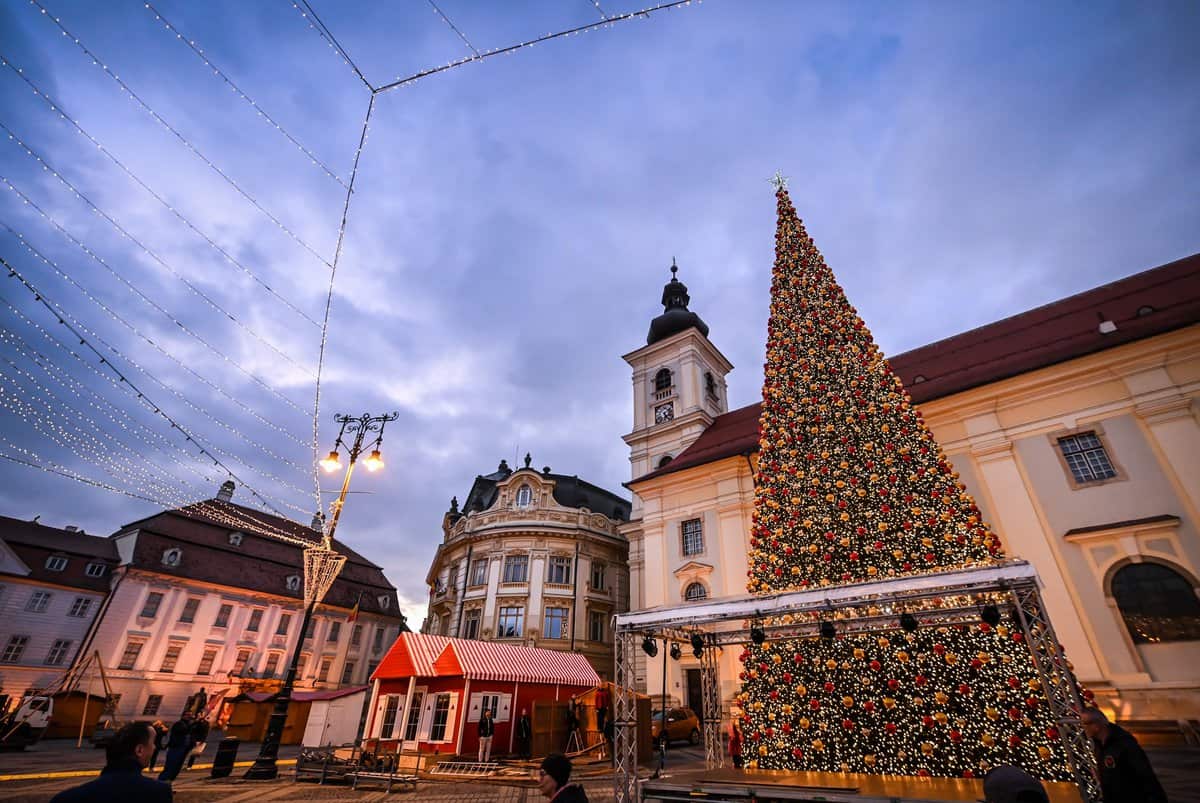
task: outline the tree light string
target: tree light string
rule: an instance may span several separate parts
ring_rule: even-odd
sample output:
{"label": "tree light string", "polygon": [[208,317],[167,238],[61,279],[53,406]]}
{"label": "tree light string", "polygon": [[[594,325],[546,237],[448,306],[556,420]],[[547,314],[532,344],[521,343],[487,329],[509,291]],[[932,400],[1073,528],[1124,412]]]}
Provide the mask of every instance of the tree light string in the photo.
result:
{"label": "tree light string", "polygon": [[[170,321],[181,330],[231,366],[237,369],[258,385],[297,411],[304,412],[298,405],[231,357],[223,352],[192,328],[188,326],[151,298],[82,241],[70,233],[59,221],[48,214],[5,176],[0,173],[0,181],[67,239],[104,268],[124,285],[135,295]],[[78,286],[77,282],[71,281]]]}
{"label": "tree light string", "polygon": [[7,133],[10,139],[19,145],[26,154],[52,175],[77,198],[89,206],[93,212],[111,225],[123,238],[128,240],[180,281],[195,295],[239,328],[271,350],[294,367],[311,375],[311,371],[293,358],[269,340],[252,329],[236,316],[221,305],[126,229],[117,221],[93,202],[10,129],[4,121],[0,119],[0,129]]}
{"label": "tree light string", "polygon": [[349,183],[345,197],[341,220],[339,225],[323,315],[314,389],[314,398],[312,414],[312,453],[313,457],[312,472],[314,487],[314,495],[318,510],[321,510],[319,460],[321,452],[319,437],[319,419],[321,395],[321,382],[325,358],[335,279],[343,248],[349,210],[361,156],[365,146],[371,116],[373,112],[376,94],[369,95],[367,109],[364,115],[359,142],[355,152]]}
{"label": "tree light string", "polygon": [[362,83],[373,93],[377,90],[367,79],[332,33],[324,24],[314,10],[306,0],[299,0],[299,4],[293,0],[292,5],[306,21],[311,29],[315,31],[355,74]]}
{"label": "tree light string", "polygon": [[477,58],[481,55],[479,50],[471,43],[465,35],[448,17],[437,5],[433,0],[428,0],[429,4],[432,8],[436,15],[440,17],[474,54]]}
{"label": "tree light string", "polygon": [[185,37],[179,29],[168,20],[151,3],[147,2],[143,4],[166,29],[175,34],[175,38],[194,52],[212,72],[229,86],[236,94],[256,111],[257,115],[272,126],[285,137],[315,165],[331,178],[346,188],[346,183],[330,168],[274,119],[207,56],[194,40]]}
{"label": "tree light string", "polygon": [[164,128],[177,138],[180,142],[272,222],[282,231],[329,268],[331,264],[317,251],[269,211],[227,173],[216,165],[164,118],[153,109],[107,66],[104,62],[76,37],[66,29],[59,18],[54,16],[37,0],[28,0],[32,5],[36,7],[59,28],[63,36],[72,40],[79,49],[98,67],[115,82],[124,93]]}
{"label": "tree light string", "polygon": [[0,53],[0,64],[8,68],[29,86],[34,95],[42,99],[49,109],[70,125],[92,144],[114,164],[189,228],[204,240],[225,259],[238,268],[291,310],[315,327],[320,326],[314,319],[275,290],[261,278],[203,231],[167,200],[138,176],[101,143],[83,128],[79,122],[64,112],[58,102],[27,77],[23,71]]}
{"label": "tree light string", "polygon": [[[46,366],[54,366],[60,375],[58,380],[74,392],[85,391],[120,414],[130,425],[148,434],[139,438],[151,437],[160,448],[167,446],[191,456],[195,462],[208,467],[210,461],[200,461],[201,453],[193,455],[157,431],[129,415],[129,413],[74,377],[51,357],[41,352],[17,332],[0,327],[0,338],[4,337],[3,332],[7,331],[17,342],[12,345],[45,370],[49,370]],[[123,393],[137,395],[127,380],[114,378],[52,335],[41,326],[26,316],[10,301],[0,293],[0,302],[7,306],[15,317],[39,332],[45,340],[81,364],[90,372]],[[239,461],[242,465],[300,494],[307,493],[288,480],[267,470],[250,466],[243,458],[213,444],[210,450],[228,459]],[[152,410],[152,405],[143,397],[137,396],[137,400]],[[125,424],[117,422],[123,428],[128,429]],[[297,470],[301,470],[298,465],[291,463]]]}
{"label": "tree light string", "polygon": [[[233,403],[263,424],[301,446],[309,445],[285,428],[267,418],[211,380],[204,376],[121,315],[62,270],[55,261],[45,256],[4,220],[0,218],[0,227],[12,233],[25,248],[64,280],[71,284],[116,321],[203,384]],[[58,304],[48,308],[59,319],[69,318],[77,327],[86,332],[116,355],[128,362],[161,386],[170,390],[199,412],[203,412],[194,403],[156,378],[146,369],[84,325]],[[0,260],[10,270],[10,276],[20,279],[31,293],[41,300],[45,300],[44,294],[7,262]],[[267,450],[276,459],[291,462]],[[205,413],[215,421],[221,423],[210,414]],[[231,429],[236,434],[245,438],[241,433]]]}
{"label": "tree light string", "polygon": [[648,18],[651,13],[689,6],[694,2],[698,3],[702,0],[676,0],[669,2],[623,14],[612,16],[600,21],[545,35],[508,46],[484,51],[479,55],[470,56],[435,67],[426,69],[406,77],[397,79],[374,90],[377,95],[412,83],[425,77],[459,67],[469,63],[480,61],[496,55],[507,54],[548,41],[594,30],[603,27],[610,27],[616,23],[640,17]]}
{"label": "tree light string", "polygon": [[0,263],[9,270],[9,275],[18,279],[27,290],[66,327],[74,334],[81,344],[86,346],[99,358],[102,365],[107,365],[123,382],[127,382],[142,400],[183,435],[216,464],[222,467],[230,477],[237,479],[257,499],[270,508],[274,509],[269,502],[237,475],[206,447],[204,443],[180,424],[158,404],[152,401],[148,395],[138,387],[108,359],[87,340],[79,330],[65,320],[64,315],[58,312],[61,308],[49,301],[44,294],[39,291],[6,260],[0,256]]}

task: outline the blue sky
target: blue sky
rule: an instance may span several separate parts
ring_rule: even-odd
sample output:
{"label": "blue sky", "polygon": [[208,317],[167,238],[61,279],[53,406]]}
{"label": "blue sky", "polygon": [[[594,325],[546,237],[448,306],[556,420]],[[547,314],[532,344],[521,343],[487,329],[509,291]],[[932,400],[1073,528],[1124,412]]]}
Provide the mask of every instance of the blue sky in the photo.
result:
{"label": "blue sky", "polygon": [[[464,496],[474,476],[530,450],[536,463],[616,489],[630,474],[622,436],[632,424],[628,368],[618,356],[642,344],[673,256],[715,343],[737,367],[729,382],[734,407],[759,398],[774,226],[770,174],[782,170],[802,218],[886,353],[895,354],[1200,250],[1200,51],[1200,11],[1194,3],[827,3],[707,1],[458,68],[377,97],[335,284],[321,412],[320,447],[331,446],[333,412],[400,411],[385,440],[386,472],[357,478],[338,535],[382,565],[416,612],[450,495]],[[311,516],[311,407],[319,331],[306,318],[321,318],[345,191],[207,68],[138,1],[87,2],[4,0],[0,4],[0,53],[136,175],[239,264],[219,254],[65,122],[11,70],[0,66],[0,122],[148,250],[131,243],[0,130],[0,174],[112,268],[107,270],[0,183],[0,219],[83,288],[70,284],[0,225],[0,254],[81,325],[116,349],[111,357],[172,415],[285,512]],[[0,285],[0,453],[57,466],[161,501],[209,497],[224,474],[177,451],[181,436],[121,388],[56,344],[79,346],[14,278]],[[288,0],[198,3],[159,0],[153,5],[292,136],[344,181],[350,170],[369,93]],[[470,53],[427,2],[311,3],[375,85]],[[0,460],[0,513],[104,533],[153,511],[154,504]],[[599,19],[591,0],[495,3],[442,0],[437,4],[480,51]],[[131,100],[76,46],[75,38],[295,237],[289,236]],[[641,6],[603,0],[608,15]]]}

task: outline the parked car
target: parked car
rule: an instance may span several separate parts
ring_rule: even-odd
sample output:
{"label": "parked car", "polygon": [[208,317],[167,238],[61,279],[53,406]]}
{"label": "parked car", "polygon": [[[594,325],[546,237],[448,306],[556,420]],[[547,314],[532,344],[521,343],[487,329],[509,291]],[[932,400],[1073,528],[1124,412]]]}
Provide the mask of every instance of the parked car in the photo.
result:
{"label": "parked car", "polygon": [[[671,742],[686,740],[693,745],[700,744],[700,723],[698,717],[691,709],[685,708],[668,709],[666,720],[666,733],[668,746]],[[663,711],[657,711],[652,718],[652,739],[656,747],[660,744],[663,720]]]}
{"label": "parked car", "polygon": [[22,750],[38,741],[47,728],[53,714],[54,704],[51,696],[34,696],[24,697],[13,709],[0,718],[0,748]]}

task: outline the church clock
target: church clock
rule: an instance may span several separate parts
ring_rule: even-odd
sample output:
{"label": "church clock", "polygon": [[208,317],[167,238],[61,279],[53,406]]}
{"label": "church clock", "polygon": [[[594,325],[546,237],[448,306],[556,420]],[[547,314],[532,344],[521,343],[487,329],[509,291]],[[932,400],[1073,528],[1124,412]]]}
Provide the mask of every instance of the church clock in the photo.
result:
{"label": "church clock", "polygon": [[673,403],[667,403],[655,407],[655,423],[658,424],[673,420],[674,414]]}

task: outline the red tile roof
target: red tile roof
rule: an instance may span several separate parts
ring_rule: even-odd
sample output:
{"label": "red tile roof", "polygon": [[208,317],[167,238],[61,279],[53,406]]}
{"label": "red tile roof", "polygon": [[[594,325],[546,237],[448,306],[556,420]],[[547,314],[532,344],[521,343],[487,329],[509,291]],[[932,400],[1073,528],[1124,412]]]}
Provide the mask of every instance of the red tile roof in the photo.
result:
{"label": "red tile roof", "polygon": [[[100,592],[108,592],[112,578],[112,570],[120,564],[114,544],[106,538],[86,534],[80,531],[59,529],[35,522],[0,516],[0,538],[30,569],[29,579],[57,585],[66,586]],[[67,567],[59,572],[46,569],[46,562],[52,555],[67,558]],[[102,577],[87,576],[86,566],[95,563],[103,563],[107,567]]]}
{"label": "red tile roof", "polygon": [[[930,401],[1200,322],[1200,253],[893,357],[890,362],[916,403]],[[630,487],[641,481],[726,458],[757,451],[761,402],[719,416],[701,436],[666,466],[627,483]],[[1116,331],[1102,333],[1099,328],[1101,321],[1112,321]]]}

